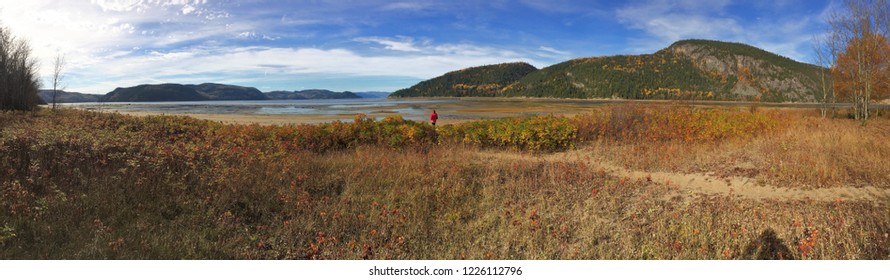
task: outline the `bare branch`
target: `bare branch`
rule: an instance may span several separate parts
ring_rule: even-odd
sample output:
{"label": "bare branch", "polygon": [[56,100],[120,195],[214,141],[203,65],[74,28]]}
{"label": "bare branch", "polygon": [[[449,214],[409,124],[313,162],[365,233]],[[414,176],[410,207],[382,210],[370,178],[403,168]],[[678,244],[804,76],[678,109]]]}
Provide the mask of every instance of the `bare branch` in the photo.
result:
{"label": "bare branch", "polygon": [[55,110],[56,108],[58,91],[63,90],[61,83],[64,78],[65,57],[61,54],[57,54],[54,60],[53,77],[52,79],[53,87],[52,104],[53,102],[52,109]]}

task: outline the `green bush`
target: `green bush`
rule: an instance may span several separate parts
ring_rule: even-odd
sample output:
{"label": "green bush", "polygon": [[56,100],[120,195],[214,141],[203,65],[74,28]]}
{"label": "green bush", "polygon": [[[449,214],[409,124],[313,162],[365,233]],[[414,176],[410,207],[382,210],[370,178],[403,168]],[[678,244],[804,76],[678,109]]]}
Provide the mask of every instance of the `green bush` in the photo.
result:
{"label": "green bush", "polygon": [[482,147],[496,147],[501,148],[510,147],[516,149],[536,151],[555,151],[567,149],[573,147],[577,139],[576,128],[571,125],[568,118],[559,116],[548,115],[530,117],[477,121],[460,124],[443,126],[440,132],[439,141],[446,143],[450,142],[467,144]]}

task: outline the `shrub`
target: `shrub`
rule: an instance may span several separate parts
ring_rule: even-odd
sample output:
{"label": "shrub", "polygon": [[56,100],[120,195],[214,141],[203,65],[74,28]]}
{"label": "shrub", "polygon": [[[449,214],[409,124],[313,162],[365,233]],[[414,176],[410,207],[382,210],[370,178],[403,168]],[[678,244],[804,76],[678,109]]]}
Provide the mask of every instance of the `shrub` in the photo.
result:
{"label": "shrub", "polygon": [[557,151],[573,147],[577,139],[576,128],[571,125],[568,118],[559,116],[548,115],[520,118],[511,118],[470,122],[461,124],[443,126],[440,132],[439,142],[453,142],[467,144],[482,147],[496,147],[501,148],[510,147],[516,149],[536,151]]}

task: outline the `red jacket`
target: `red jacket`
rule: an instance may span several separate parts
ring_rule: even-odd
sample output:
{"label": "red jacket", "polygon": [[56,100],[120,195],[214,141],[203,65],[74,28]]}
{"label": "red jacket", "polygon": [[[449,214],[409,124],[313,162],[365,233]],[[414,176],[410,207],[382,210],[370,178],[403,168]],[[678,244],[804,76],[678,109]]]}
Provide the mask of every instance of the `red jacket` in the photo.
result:
{"label": "red jacket", "polygon": [[432,122],[436,122],[438,118],[438,115],[434,112],[430,115],[430,119]]}

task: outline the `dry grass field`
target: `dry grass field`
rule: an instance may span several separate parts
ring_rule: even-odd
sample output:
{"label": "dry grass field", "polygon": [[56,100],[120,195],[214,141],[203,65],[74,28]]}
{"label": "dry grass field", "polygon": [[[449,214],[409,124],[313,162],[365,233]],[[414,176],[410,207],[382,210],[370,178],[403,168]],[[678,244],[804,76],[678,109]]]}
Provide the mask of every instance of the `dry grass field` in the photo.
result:
{"label": "dry grass field", "polygon": [[132,116],[71,110],[0,114],[0,259],[890,259],[890,120],[878,117],[865,127],[843,117],[822,118],[812,109],[694,108],[684,106],[617,104],[574,116],[547,116],[476,121],[434,127],[396,117],[378,121],[359,116],[354,121],[315,125],[268,126],[220,123],[177,116]]}

